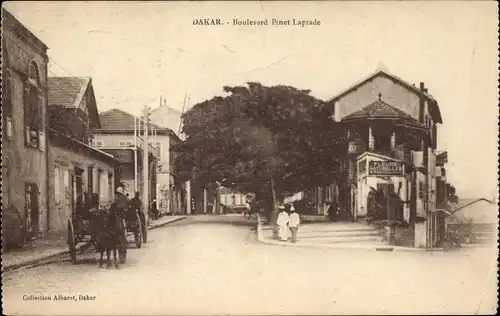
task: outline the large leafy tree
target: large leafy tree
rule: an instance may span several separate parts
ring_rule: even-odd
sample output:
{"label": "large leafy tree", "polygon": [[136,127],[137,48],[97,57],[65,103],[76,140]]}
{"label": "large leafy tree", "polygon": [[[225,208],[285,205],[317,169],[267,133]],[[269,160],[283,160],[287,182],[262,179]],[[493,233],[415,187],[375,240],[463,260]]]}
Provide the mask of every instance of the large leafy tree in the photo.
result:
{"label": "large leafy tree", "polygon": [[330,118],[321,101],[310,95],[310,91],[283,85],[268,87],[255,82],[251,82],[244,86],[224,87],[225,97],[218,96],[197,104],[183,115],[185,140],[173,149],[181,153],[176,160],[176,169],[187,179],[193,179],[202,183],[213,183],[217,182],[226,187],[234,188],[242,192],[251,192],[256,194],[260,200],[271,200],[275,210],[276,201],[283,193],[302,190],[331,182],[341,158],[338,154],[346,152],[342,129]]}

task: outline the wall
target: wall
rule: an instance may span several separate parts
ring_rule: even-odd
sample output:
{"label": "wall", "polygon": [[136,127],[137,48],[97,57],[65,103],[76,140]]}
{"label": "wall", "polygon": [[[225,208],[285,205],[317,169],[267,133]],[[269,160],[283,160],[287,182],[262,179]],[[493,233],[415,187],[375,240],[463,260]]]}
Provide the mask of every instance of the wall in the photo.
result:
{"label": "wall", "polygon": [[416,93],[409,91],[406,87],[394,82],[387,78],[382,76],[379,76],[361,86],[356,90],[339,99],[335,104],[335,120],[339,121],[346,116],[355,112],[374,102],[379,98],[378,94],[381,93],[383,101],[404,111],[413,117],[418,120],[419,110],[419,97]]}
{"label": "wall", "polygon": [[[114,168],[112,164],[108,162],[94,158],[89,155],[78,153],[61,147],[49,146],[49,175],[50,183],[49,187],[51,216],[50,217],[50,233],[56,235],[63,235],[67,233],[67,222],[71,217],[72,213],[70,200],[71,196],[71,177],[74,173],[74,168],[77,167],[84,170],[82,175],[83,183],[83,192],[88,192],[89,176],[93,177],[94,190],[97,190],[97,177],[98,169],[102,169],[101,192],[103,193],[100,197],[100,204],[104,207],[109,207],[113,199],[113,191],[109,189],[108,176],[110,174],[114,176]],[[88,167],[92,166],[94,171],[92,175],[88,175]],[[56,167],[59,167],[59,179],[56,178]],[[115,183],[113,178],[111,184]],[[56,183],[57,179],[60,183]],[[59,192],[56,191],[59,187]]]}
{"label": "wall", "polygon": [[[238,193],[220,193],[219,196],[220,203],[226,206],[231,207],[242,207],[245,205],[246,199],[246,195]],[[233,197],[234,195],[234,199],[233,201]]]}
{"label": "wall", "polygon": [[161,106],[155,109],[150,112],[150,117],[153,123],[159,126],[168,128],[172,130],[176,133],[180,132],[179,131],[179,126],[181,122],[181,115],[183,114],[167,106]]}
{"label": "wall", "polygon": [[[25,186],[26,182],[32,182],[38,184],[39,194],[38,236],[43,237],[47,235],[47,162],[46,141],[42,140],[41,149],[36,149],[25,147],[24,140],[24,88],[23,83],[28,77],[29,62],[35,61],[39,71],[42,94],[44,102],[43,107],[43,134],[46,135],[47,103],[47,61],[46,50],[38,45],[30,45],[20,39],[6,26],[5,21],[1,21],[5,24],[2,28],[2,41],[5,41],[5,48],[8,53],[7,58],[2,66],[9,68],[11,77],[12,119],[12,138],[9,139],[2,134],[2,163],[6,168],[7,173],[3,175],[2,184],[10,204],[16,208],[24,220],[26,219]],[[42,139],[47,138],[43,135]]]}
{"label": "wall", "polygon": [[[170,158],[170,148],[171,136],[167,135],[158,135],[155,137],[149,137],[148,141],[152,144],[155,142],[160,143],[161,151],[161,155],[157,170],[157,182],[155,188],[150,187],[156,194],[158,207],[161,212],[176,212],[180,211],[180,206],[177,200],[177,196],[184,186],[174,187],[171,193],[170,191],[171,187],[174,183],[172,162]],[[132,134],[114,134],[110,135],[104,134],[96,134],[93,139],[103,141],[103,147],[109,147],[114,148],[119,147],[120,141],[131,141],[133,145],[134,135]],[[133,175],[125,177],[125,181],[133,191],[134,186]],[[139,140],[141,142],[137,145],[143,148],[143,142]],[[161,192],[165,192],[166,189],[168,192],[167,197]],[[138,180],[139,186],[142,184],[142,180]],[[167,206],[163,206],[167,198]],[[150,145],[149,150],[153,151]],[[138,169],[142,168],[141,164]]]}

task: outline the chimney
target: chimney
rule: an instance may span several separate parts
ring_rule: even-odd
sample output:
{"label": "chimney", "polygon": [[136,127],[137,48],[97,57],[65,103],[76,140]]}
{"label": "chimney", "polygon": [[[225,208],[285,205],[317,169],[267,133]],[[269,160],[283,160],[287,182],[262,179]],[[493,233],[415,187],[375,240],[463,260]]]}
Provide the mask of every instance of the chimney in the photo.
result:
{"label": "chimney", "polygon": [[420,82],[420,91],[419,110],[419,121],[422,123],[424,123],[424,114],[425,102],[425,98],[424,94],[427,90],[425,87],[424,82]]}

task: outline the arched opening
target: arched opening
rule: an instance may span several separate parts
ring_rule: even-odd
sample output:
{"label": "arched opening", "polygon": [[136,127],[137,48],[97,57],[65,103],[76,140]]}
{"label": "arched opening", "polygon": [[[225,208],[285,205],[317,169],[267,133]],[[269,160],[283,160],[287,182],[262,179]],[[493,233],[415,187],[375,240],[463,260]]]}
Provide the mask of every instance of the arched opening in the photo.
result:
{"label": "arched opening", "polygon": [[44,128],[43,123],[43,110],[44,100],[41,88],[40,73],[37,65],[35,61],[31,61],[29,67],[29,71],[27,83],[25,84],[24,95],[25,93],[24,102],[24,114],[25,136],[25,142],[27,146],[35,148],[43,149],[43,132]]}

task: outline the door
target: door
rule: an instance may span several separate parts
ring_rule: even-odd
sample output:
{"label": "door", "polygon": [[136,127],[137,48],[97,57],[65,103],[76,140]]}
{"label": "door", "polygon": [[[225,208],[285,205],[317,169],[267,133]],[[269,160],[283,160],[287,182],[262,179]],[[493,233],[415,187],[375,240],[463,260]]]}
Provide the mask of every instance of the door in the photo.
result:
{"label": "door", "polygon": [[39,196],[38,185],[35,183],[25,183],[25,222],[26,236],[27,240],[36,238],[38,236],[39,216]]}
{"label": "door", "polygon": [[73,191],[72,198],[72,209],[73,217],[76,213],[78,209],[79,210],[83,205],[83,180],[82,178],[83,170],[75,167],[74,171],[74,175],[72,177],[72,188],[73,186],[72,193]]}
{"label": "door", "polygon": [[377,189],[383,192],[384,198],[384,204],[383,208],[385,209],[385,213],[381,213],[383,219],[389,220],[394,219],[393,213],[394,214],[393,210],[391,208],[391,196],[394,191],[394,184],[392,183],[380,183],[378,184],[377,185]]}

